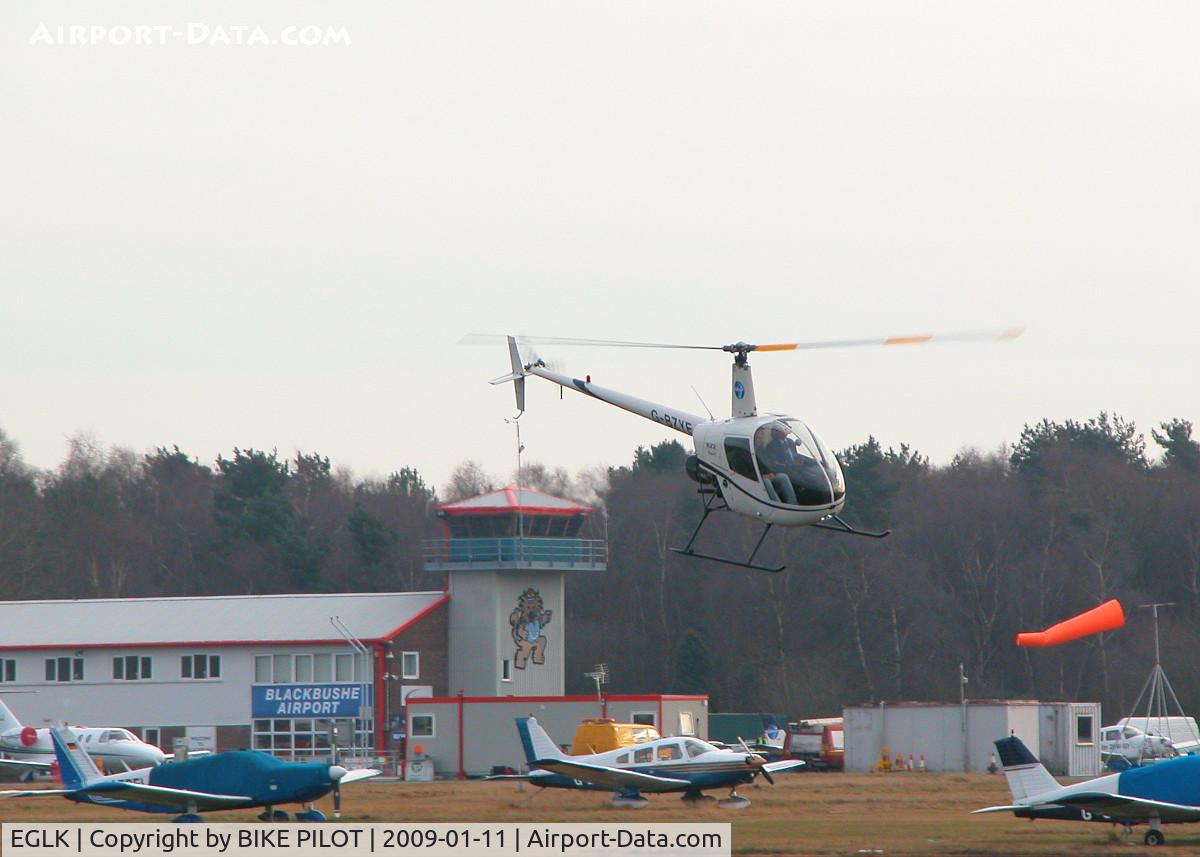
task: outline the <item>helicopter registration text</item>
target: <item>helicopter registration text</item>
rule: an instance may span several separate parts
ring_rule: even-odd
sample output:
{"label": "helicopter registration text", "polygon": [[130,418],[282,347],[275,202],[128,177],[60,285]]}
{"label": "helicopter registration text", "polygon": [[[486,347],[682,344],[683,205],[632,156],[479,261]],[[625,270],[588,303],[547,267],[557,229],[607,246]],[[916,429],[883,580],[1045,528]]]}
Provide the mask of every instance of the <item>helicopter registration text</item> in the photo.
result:
{"label": "helicopter registration text", "polygon": [[694,427],[692,422],[680,419],[666,412],[660,412],[656,409],[650,410],[650,416],[652,420],[657,421],[674,429],[692,433]]}

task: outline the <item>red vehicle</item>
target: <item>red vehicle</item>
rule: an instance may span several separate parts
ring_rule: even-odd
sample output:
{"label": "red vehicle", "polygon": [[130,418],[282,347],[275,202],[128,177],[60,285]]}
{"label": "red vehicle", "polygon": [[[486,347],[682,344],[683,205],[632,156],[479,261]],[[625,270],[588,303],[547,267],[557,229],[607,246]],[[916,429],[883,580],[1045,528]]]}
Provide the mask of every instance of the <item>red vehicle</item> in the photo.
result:
{"label": "red vehicle", "polygon": [[842,771],[844,767],[844,742],[843,719],[838,717],[814,719],[788,723],[782,750],[783,758],[802,759],[807,762],[806,770]]}

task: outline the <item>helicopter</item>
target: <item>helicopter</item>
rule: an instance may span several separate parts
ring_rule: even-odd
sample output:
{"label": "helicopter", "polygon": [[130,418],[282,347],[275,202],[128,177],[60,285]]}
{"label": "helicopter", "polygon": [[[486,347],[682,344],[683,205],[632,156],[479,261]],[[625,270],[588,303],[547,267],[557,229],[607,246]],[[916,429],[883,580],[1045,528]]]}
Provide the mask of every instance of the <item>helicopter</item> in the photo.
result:
{"label": "helicopter", "polygon": [[[506,336],[512,372],[489,381],[494,385],[513,382],[519,417],[525,410],[525,377],[532,375],[592,397],[693,437],[695,451],[685,462],[686,475],[699,484],[704,513],[685,546],[670,550],[686,556],[769,573],[780,573],[786,567],[755,563],[755,558],[773,526],[797,527],[806,526],[875,539],[887,538],[891,531],[874,532],[855,528],[840,516],[846,500],[846,484],[837,458],[816,432],[799,418],[780,413],[759,413],[748,355],[758,353],[850,347],[916,345],[931,342],[1009,341],[1021,336],[1022,328],[858,339],[764,344],[690,345],[554,337]],[[685,349],[719,351],[732,355],[731,417],[723,419],[704,417],[593,384],[590,375],[582,379],[553,372],[533,350],[532,345]],[[746,560],[695,551],[694,544],[711,512],[730,511],[763,522],[764,528]],[[495,341],[495,336],[471,334],[461,341],[470,344]]]}

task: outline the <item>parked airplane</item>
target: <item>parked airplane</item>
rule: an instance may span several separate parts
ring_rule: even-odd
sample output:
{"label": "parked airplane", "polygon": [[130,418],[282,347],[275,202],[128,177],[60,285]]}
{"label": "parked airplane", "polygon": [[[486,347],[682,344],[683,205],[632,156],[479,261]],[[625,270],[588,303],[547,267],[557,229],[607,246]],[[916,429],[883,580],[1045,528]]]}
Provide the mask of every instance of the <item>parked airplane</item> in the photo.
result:
{"label": "parked airplane", "polygon": [[1102,761],[1113,763],[1113,760],[1124,760],[1124,767],[1180,755],[1168,737],[1148,734],[1135,727],[1127,725],[1116,725],[1102,728],[1101,732],[1100,749]]}
{"label": "parked airplane", "polygon": [[600,790],[614,792],[613,803],[618,806],[644,806],[647,802],[641,793],[683,792],[684,801],[709,799],[701,793],[707,789],[730,788],[730,795],[718,804],[728,808],[749,807],[749,801],[737,795],[736,786],[752,782],[760,772],[767,781],[773,783],[771,774],[804,766],[804,761],[792,760],[769,763],[760,755],[749,752],[721,749],[695,737],[663,738],[595,754],[568,757],[532,717],[520,717],[516,722],[530,770],[528,775],[500,775],[489,779],[525,779],[539,787]]}
{"label": "parked airplane", "polygon": [[[160,748],[145,742],[126,729],[114,727],[73,727],[78,739],[94,758],[110,770],[131,770],[160,764],[168,757]],[[0,751],[11,758],[0,758],[0,768],[29,773],[49,770],[55,754],[49,729],[23,725],[6,705],[0,700]]]}
{"label": "parked airplane", "polygon": [[65,788],[0,792],[1,797],[36,797],[59,795],[71,801],[152,813],[178,813],[175,822],[201,822],[198,812],[261,807],[267,808],[259,817],[266,821],[288,821],[288,813],[273,807],[289,803],[304,803],[305,811],[295,813],[298,821],[324,822],[324,814],[312,807],[312,802],[333,791],[335,817],[340,817],[342,785],[379,775],[382,771],[371,769],[349,771],[342,766],[313,763],[284,762],[260,751],[240,750],[218,753],[104,777],[74,734],[67,728],[51,727],[51,737]]}
{"label": "parked airplane", "polygon": [[1011,811],[1019,818],[1107,822],[1124,825],[1127,838],[1136,824],[1149,824],[1144,840],[1147,845],[1162,845],[1165,841],[1160,824],[1200,821],[1200,756],[1184,756],[1067,786],[1060,785],[1020,740],[1014,736],[995,741],[1014,804],[980,809],[976,813]]}

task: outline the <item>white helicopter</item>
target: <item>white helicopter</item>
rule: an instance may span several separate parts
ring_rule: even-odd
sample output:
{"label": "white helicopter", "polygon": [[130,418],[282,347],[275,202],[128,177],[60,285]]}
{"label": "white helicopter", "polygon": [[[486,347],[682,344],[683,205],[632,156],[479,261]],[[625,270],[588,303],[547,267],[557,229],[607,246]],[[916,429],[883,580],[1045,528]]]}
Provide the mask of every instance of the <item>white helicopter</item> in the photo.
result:
{"label": "white helicopter", "polygon": [[[913,345],[931,342],[1008,341],[1021,336],[1021,328],[850,340],[761,344],[737,343],[721,346],[686,345],[545,337],[507,336],[512,372],[492,380],[490,384],[514,383],[517,409],[525,412],[524,379],[531,374],[598,399],[688,435],[694,438],[695,453],[686,460],[686,472],[699,485],[704,501],[703,515],[685,546],[671,549],[681,554],[735,566],[776,573],[785,567],[756,564],[754,560],[772,526],[810,526],[879,539],[891,533],[857,530],[838,515],[845,503],[846,487],[839,463],[828,447],[803,420],[783,414],[758,412],[748,354],[755,353],[882,345]],[[722,351],[732,355],[731,418],[707,418],[592,384],[590,375],[582,380],[553,372],[532,351],[532,344],[549,345],[690,349]],[[711,511],[729,510],[762,521],[766,526],[746,561],[696,552],[692,547]],[[461,341],[468,344],[496,341],[494,336],[470,334]]]}

